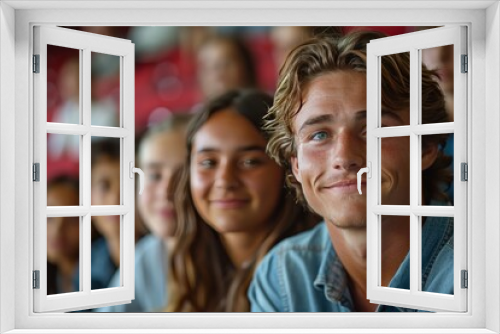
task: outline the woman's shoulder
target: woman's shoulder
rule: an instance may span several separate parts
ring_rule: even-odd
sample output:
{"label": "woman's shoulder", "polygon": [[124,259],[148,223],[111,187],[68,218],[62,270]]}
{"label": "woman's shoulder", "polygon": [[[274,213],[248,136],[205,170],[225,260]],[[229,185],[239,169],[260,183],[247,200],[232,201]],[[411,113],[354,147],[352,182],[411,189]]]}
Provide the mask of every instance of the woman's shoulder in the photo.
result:
{"label": "woman's shoulder", "polygon": [[152,234],[148,234],[141,239],[137,242],[135,250],[136,262],[145,262],[152,258],[157,259],[158,257],[162,257],[165,251],[163,241],[162,239],[157,237]]}

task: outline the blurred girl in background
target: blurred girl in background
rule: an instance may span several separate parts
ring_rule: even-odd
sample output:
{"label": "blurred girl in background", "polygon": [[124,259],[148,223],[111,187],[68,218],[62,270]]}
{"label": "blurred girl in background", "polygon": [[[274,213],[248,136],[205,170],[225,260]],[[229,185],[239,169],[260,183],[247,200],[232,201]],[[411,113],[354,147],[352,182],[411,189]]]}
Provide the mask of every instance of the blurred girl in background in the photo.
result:
{"label": "blurred girl in background", "polygon": [[205,100],[212,99],[230,90],[245,88],[254,88],[257,84],[256,71],[254,61],[251,53],[242,40],[234,37],[215,36],[205,41],[199,48],[197,60],[198,76],[198,80],[201,91]]}
{"label": "blurred girl in background", "polygon": [[[100,308],[95,311],[102,312],[152,312],[161,310],[166,307],[167,299],[166,283],[167,277],[167,255],[172,245],[172,239],[176,226],[176,215],[171,196],[166,193],[174,170],[184,163],[186,153],[185,142],[186,126],[191,116],[187,114],[176,114],[170,116],[162,122],[151,127],[145,134],[139,143],[138,158],[139,165],[145,174],[145,185],[143,193],[137,198],[139,212],[143,221],[150,233],[144,237],[136,244],[135,253],[135,298],[131,303]],[[110,281],[110,286],[119,286],[120,276],[118,271]]]}
{"label": "blurred girl in background", "polygon": [[187,130],[187,156],[185,164],[175,175],[171,184],[177,216],[177,227],[171,257],[168,286],[169,296],[167,311],[208,311],[212,312],[235,311],[250,311],[246,294],[256,266],[271,247],[284,238],[311,227],[313,219],[288,194],[284,186],[284,171],[265,153],[268,137],[261,129],[263,117],[272,103],[272,98],[259,91],[240,91],[229,92],[208,103],[200,113],[195,115]]}
{"label": "blurred girl in background", "polygon": [[[121,189],[120,180],[120,138],[108,138],[92,142],[91,149],[91,205],[120,205],[120,193]],[[92,224],[102,237],[98,237],[92,242],[91,253],[91,286],[92,290],[118,286],[109,284],[115,272],[119,275],[120,259],[120,215],[112,215],[110,216],[92,216]],[[141,223],[139,219],[135,219],[135,240],[142,238],[143,232]]]}

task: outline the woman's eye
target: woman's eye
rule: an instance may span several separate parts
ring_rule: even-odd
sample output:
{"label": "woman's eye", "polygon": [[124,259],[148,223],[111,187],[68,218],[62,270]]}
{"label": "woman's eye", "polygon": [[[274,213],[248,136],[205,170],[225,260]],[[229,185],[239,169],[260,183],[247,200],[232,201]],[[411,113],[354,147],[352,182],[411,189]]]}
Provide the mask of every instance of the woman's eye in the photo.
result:
{"label": "woman's eye", "polygon": [[157,181],[161,179],[161,174],[159,173],[149,173],[148,176],[148,180],[151,181]]}
{"label": "woman's eye", "polygon": [[311,137],[312,140],[317,141],[325,140],[328,136],[326,132],[324,131],[319,131],[314,133],[313,133]]}
{"label": "woman's eye", "polygon": [[211,168],[215,166],[215,161],[210,159],[206,159],[201,161],[197,164],[203,168],[207,168],[205,169]]}
{"label": "woman's eye", "polygon": [[254,159],[245,159],[242,161],[242,165],[245,167],[252,167],[260,165],[262,162],[262,160],[261,159],[257,159],[253,158]]}

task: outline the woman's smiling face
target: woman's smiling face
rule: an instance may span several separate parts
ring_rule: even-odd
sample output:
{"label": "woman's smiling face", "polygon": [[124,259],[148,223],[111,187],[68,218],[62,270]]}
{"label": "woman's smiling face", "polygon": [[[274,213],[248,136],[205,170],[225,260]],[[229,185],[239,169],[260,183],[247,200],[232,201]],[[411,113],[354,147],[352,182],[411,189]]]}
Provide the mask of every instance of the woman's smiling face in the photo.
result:
{"label": "woman's smiling face", "polygon": [[271,227],[271,219],[279,203],[281,193],[283,189],[283,171],[265,152],[267,141],[257,129],[245,117],[228,108],[214,113],[194,136],[191,154],[190,174],[191,178],[190,185],[193,201],[200,216],[213,228],[219,233],[254,232]]}

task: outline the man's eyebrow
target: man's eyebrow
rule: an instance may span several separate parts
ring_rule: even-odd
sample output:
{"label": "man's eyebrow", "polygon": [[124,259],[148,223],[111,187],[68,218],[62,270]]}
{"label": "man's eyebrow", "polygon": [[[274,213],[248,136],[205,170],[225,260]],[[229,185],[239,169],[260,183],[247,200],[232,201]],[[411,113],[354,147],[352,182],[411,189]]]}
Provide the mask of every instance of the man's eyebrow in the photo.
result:
{"label": "man's eyebrow", "polygon": [[[305,121],[302,125],[299,130],[299,133],[309,126],[325,123],[327,123],[335,121],[335,116],[332,114],[325,114],[314,117],[313,117]],[[366,119],[367,114],[366,110],[361,110],[356,112],[355,117],[356,120],[362,120]]]}
{"label": "man's eyebrow", "polygon": [[335,118],[333,114],[324,114],[318,116],[307,119],[301,126],[298,132],[299,133],[303,131],[306,128],[310,126],[324,123],[328,123],[334,121]]}
{"label": "man's eyebrow", "polygon": [[362,120],[366,119],[367,115],[367,111],[366,110],[362,110],[355,113],[357,114],[355,116],[356,120]]}
{"label": "man's eyebrow", "polygon": [[384,116],[389,117],[393,119],[402,123],[403,123],[403,119],[400,117],[398,113],[388,109],[382,109],[381,114],[382,118]]}

